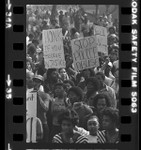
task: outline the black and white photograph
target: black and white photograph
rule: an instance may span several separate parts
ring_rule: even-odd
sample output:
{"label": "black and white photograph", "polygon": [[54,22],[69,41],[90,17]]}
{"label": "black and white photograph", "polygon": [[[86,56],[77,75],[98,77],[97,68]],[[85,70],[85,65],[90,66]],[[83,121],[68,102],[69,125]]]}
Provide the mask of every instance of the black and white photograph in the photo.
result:
{"label": "black and white photograph", "polygon": [[119,143],[119,90],[119,5],[36,5],[30,5],[26,5],[26,86],[26,143],[74,143],[78,144],[85,143],[97,143],[101,144],[110,143]]}

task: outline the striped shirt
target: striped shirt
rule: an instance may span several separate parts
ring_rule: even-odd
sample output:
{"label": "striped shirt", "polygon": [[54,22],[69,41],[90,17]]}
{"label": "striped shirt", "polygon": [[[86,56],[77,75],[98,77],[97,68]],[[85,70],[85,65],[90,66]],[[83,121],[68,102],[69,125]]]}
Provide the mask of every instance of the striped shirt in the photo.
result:
{"label": "striped shirt", "polygon": [[[67,143],[88,143],[88,141],[87,137],[84,136],[77,132],[75,132],[73,137],[71,139],[70,137],[70,142]],[[64,141],[62,134],[63,133],[58,133],[60,134],[56,134],[53,138],[52,142],[55,143],[66,143],[68,142]]]}
{"label": "striped shirt", "polygon": [[119,143],[119,130],[117,128],[117,132],[116,136],[112,138],[111,136],[110,142],[107,138],[106,135],[106,131],[105,130],[101,131],[104,136],[104,140],[105,138],[104,143],[117,143],[115,144]]}
{"label": "striped shirt", "polygon": [[103,131],[99,131],[98,129],[97,134],[98,135],[94,136],[90,135],[89,130],[85,136],[88,138],[88,143],[105,143],[106,141],[105,137],[105,133]]}

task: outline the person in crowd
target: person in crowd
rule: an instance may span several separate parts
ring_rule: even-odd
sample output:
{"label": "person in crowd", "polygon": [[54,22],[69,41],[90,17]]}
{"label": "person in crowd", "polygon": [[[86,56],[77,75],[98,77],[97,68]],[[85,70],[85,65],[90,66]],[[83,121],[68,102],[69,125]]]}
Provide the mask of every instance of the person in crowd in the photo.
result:
{"label": "person in crowd", "polygon": [[60,27],[63,27],[63,19],[64,15],[62,9],[60,12],[59,19],[59,23]]}
{"label": "person in crowd", "polygon": [[64,29],[69,30],[70,26],[70,17],[68,12],[65,12],[65,15],[63,17],[63,21],[62,19],[63,23],[63,28],[66,28]]}
{"label": "person in crowd", "polygon": [[113,62],[118,60],[118,52],[117,51],[113,49],[111,52],[109,58],[110,56],[110,60],[113,64]]}
{"label": "person in crowd", "polygon": [[61,126],[61,132],[55,135],[53,138],[52,142],[55,143],[77,143],[79,144],[84,143],[88,143],[88,139],[84,136],[80,134],[80,133],[75,130],[74,130],[76,123],[77,125],[78,119],[79,118],[77,114],[74,110],[65,109],[67,110],[61,114],[59,118],[59,122]]}
{"label": "person in crowd", "polygon": [[[78,84],[79,87],[81,87],[82,90],[86,92],[86,82],[89,77],[94,77],[95,74],[94,71],[92,69],[84,69],[84,70],[82,70],[82,72],[80,74],[77,74],[77,77],[76,77],[77,78],[79,83]],[[81,80],[80,79],[81,79]],[[80,80],[80,81],[79,80]]]}
{"label": "person in crowd", "polygon": [[88,120],[87,122],[87,126],[88,132],[85,133],[85,135],[88,139],[88,143],[104,143],[105,142],[105,138],[103,132],[99,131],[99,127],[100,125],[98,117],[94,115],[91,115]]}
{"label": "person in crowd", "polygon": [[110,97],[108,97],[108,95],[101,93],[103,94],[97,94],[94,98],[92,102],[93,102],[93,107],[95,108],[97,116],[99,117],[102,110],[108,107],[111,107],[110,101]]}
{"label": "person in crowd", "polygon": [[36,62],[36,48],[34,44],[32,43],[31,43],[27,50],[27,54],[32,58],[32,62]]}
{"label": "person in crowd", "polygon": [[66,68],[60,68],[59,71],[60,78],[64,83],[65,80],[69,80],[69,77],[65,69]]}
{"label": "person in crowd", "polygon": [[65,91],[66,89],[64,84],[62,83],[56,83],[54,87],[54,98],[50,103],[49,108],[50,106],[50,110],[48,114],[49,127],[51,132],[50,133],[50,138],[52,139],[53,136],[59,132],[60,132],[61,128],[60,130],[60,126],[58,120],[58,116],[65,110],[68,105],[67,102],[66,91]]}
{"label": "person in crowd", "polygon": [[116,95],[114,89],[113,89],[105,84],[104,81],[105,81],[105,77],[104,73],[100,72],[99,71],[96,75],[96,77],[99,81],[100,83],[100,87],[98,93],[104,93],[108,95],[110,97],[111,101],[111,106],[115,108],[117,107]]}
{"label": "person in crowd", "polygon": [[105,142],[103,143],[118,143],[119,141],[119,134],[118,123],[119,117],[118,110],[110,107],[106,108],[102,111],[102,122],[103,132],[105,136]]}
{"label": "person in crowd", "polygon": [[73,87],[71,88],[70,88],[68,92],[68,96],[70,104],[70,107],[74,109],[78,114],[79,118],[79,126],[82,127],[86,128],[85,123],[86,123],[85,121],[85,117],[86,117],[94,112],[93,111],[85,102],[84,104],[83,97],[83,90],[82,92],[81,88],[77,87]]}
{"label": "person in crowd", "polygon": [[70,80],[66,80],[62,83],[64,83],[66,87],[66,92],[68,92],[70,88],[75,86],[74,82]]}
{"label": "person in crowd", "polygon": [[92,105],[93,101],[93,98],[97,95],[99,90],[100,84],[98,79],[94,77],[91,77],[87,79],[86,83],[87,91],[86,96],[87,104],[90,106],[94,106]]}
{"label": "person in crowd", "polygon": [[44,82],[44,87],[46,88],[46,92],[51,94],[54,88],[54,85],[57,83],[61,82],[59,78],[58,70],[54,68],[55,69],[51,68],[53,69],[48,69],[45,75],[45,79],[46,78]]}
{"label": "person in crowd", "polygon": [[40,86],[41,85],[43,81],[43,77],[40,75],[35,75],[33,78],[33,83],[34,87],[33,92],[37,92],[37,117],[41,120],[43,128],[43,133],[44,131],[43,138],[43,142],[47,142],[49,139],[48,140],[49,136],[49,130],[47,122],[46,114],[49,109],[49,103],[51,99],[51,97],[47,94],[39,90]]}

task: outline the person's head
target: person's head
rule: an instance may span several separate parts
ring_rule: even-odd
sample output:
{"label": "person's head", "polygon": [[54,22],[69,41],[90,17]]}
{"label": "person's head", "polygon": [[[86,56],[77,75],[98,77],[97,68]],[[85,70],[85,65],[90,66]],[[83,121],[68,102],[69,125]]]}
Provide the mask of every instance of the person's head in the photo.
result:
{"label": "person's head", "polygon": [[57,81],[59,77],[57,69],[48,69],[47,72],[47,78],[48,82],[53,82],[51,81],[56,82],[57,82]]}
{"label": "person's head", "polygon": [[80,36],[79,32],[76,32],[74,35],[74,39],[78,39]]}
{"label": "person's head", "polygon": [[115,109],[111,107],[107,107],[109,108],[105,108],[102,112],[102,127],[103,129],[108,131],[116,129],[118,126],[119,117],[119,113],[118,109]]}
{"label": "person's head", "polygon": [[113,26],[109,28],[109,34],[115,34],[116,30],[117,29]]}
{"label": "person's head", "polygon": [[30,32],[29,36],[28,36],[30,41],[32,41],[34,39],[34,35],[31,33]]}
{"label": "person's head", "polygon": [[32,42],[35,46],[36,48],[39,44],[39,41],[35,39],[33,39]]}
{"label": "person's head", "polygon": [[[26,59],[26,69],[30,70],[28,71],[32,70],[31,61],[28,59]],[[32,59],[32,58],[31,57],[31,59]]]}
{"label": "person's head", "polygon": [[56,97],[63,98],[64,97],[66,88],[64,84],[62,83],[56,83],[54,86],[54,96]]}
{"label": "person's head", "polygon": [[68,16],[68,12],[65,12],[65,16]]}
{"label": "person's head", "polygon": [[62,80],[66,80],[67,78],[67,73],[65,69],[66,68],[60,68],[59,71],[60,76]]}
{"label": "person's head", "polygon": [[100,88],[103,87],[104,82],[105,80],[105,76],[103,72],[98,72],[97,74],[96,72],[96,77],[99,81],[100,85]]}
{"label": "person's head", "polygon": [[36,48],[34,44],[30,44],[30,46],[29,46],[27,51],[30,56],[32,57],[36,51]]}
{"label": "person's head", "polygon": [[63,16],[63,11],[62,10],[59,12],[61,16],[62,14]]}
{"label": "person's head", "polygon": [[110,54],[110,58],[112,62],[116,61],[118,58],[118,54],[117,50],[113,49]]}
{"label": "person's head", "polygon": [[66,91],[68,92],[70,88],[75,86],[74,82],[70,80],[65,80],[64,83],[66,87]]}
{"label": "person's head", "polygon": [[71,28],[70,31],[72,37],[74,37],[74,36],[77,31],[77,29],[75,28]]}
{"label": "person's head", "polygon": [[94,71],[91,69],[84,69],[82,72],[82,76],[86,79],[88,79],[90,77],[94,77]]}
{"label": "person's head", "polygon": [[108,45],[111,45],[117,42],[118,40],[117,36],[115,34],[111,34],[108,38]]}
{"label": "person's head", "polygon": [[38,90],[44,79],[43,80],[43,76],[39,75],[35,75],[33,78],[34,89],[37,90]]}
{"label": "person's head", "polygon": [[96,92],[99,90],[99,83],[98,79],[94,77],[91,77],[86,80],[87,91],[91,91]]}
{"label": "person's head", "polygon": [[62,130],[62,132],[66,134],[70,134],[74,132],[73,131],[74,127],[78,124],[79,120],[79,117],[77,113],[72,109],[70,110],[71,109],[66,109],[66,110],[62,112],[59,116],[59,117],[58,121],[61,126]]}
{"label": "person's head", "polygon": [[87,129],[90,133],[90,135],[96,135],[100,125],[99,124],[99,120],[97,116],[93,115],[91,116],[90,116],[87,122]]}
{"label": "person's head", "polygon": [[83,99],[83,92],[81,88],[76,86],[75,86],[71,88],[70,88],[68,92],[68,98],[69,98],[72,105],[76,102],[81,102]]}
{"label": "person's head", "polygon": [[94,97],[93,102],[93,106],[98,110],[96,111],[100,112],[104,109],[111,106],[110,101],[110,97],[107,96],[109,95],[102,93],[100,94],[98,94]]}
{"label": "person's head", "polygon": [[30,71],[26,71],[26,82],[27,88],[30,88],[28,89],[33,88],[33,79],[34,73],[33,73]]}

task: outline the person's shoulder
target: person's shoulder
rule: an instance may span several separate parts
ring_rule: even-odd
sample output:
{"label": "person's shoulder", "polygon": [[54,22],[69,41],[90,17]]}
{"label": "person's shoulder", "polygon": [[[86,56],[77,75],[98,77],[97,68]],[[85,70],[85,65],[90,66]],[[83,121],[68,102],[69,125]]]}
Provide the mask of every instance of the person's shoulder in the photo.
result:
{"label": "person's shoulder", "polygon": [[61,133],[56,134],[53,138],[53,143],[63,143],[62,140]]}
{"label": "person's shoulder", "polygon": [[77,139],[76,143],[88,143],[88,139],[87,136],[85,136],[79,133],[77,133]]}

